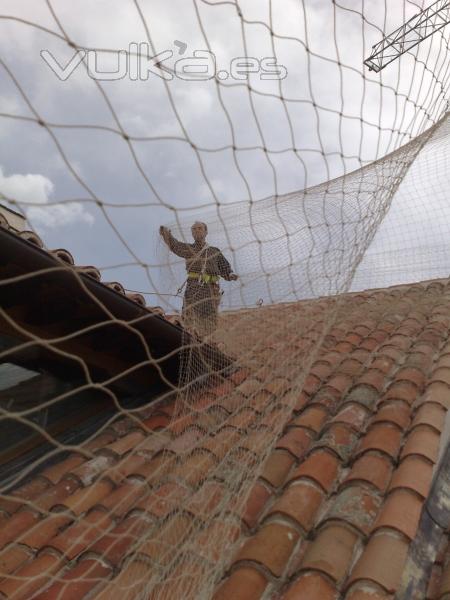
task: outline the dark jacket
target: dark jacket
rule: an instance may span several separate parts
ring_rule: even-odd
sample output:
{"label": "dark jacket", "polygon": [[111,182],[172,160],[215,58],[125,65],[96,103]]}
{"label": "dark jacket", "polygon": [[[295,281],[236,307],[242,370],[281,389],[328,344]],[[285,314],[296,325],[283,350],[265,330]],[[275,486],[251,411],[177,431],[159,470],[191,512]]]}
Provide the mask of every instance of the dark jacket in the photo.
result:
{"label": "dark jacket", "polygon": [[222,277],[226,280],[229,280],[232,269],[230,264],[218,248],[195,242],[191,244],[178,241],[171,233],[167,242],[169,247],[172,252],[181,257],[186,259],[186,268],[187,272],[203,273],[211,275],[217,275]]}

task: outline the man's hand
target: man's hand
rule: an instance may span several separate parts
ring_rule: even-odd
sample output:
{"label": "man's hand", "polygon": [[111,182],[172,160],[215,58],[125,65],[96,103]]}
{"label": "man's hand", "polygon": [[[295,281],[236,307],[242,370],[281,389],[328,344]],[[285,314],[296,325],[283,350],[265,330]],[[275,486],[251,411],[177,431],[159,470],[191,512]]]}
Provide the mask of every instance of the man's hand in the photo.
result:
{"label": "man's hand", "polygon": [[170,234],[170,230],[166,227],[164,226],[160,226],[159,230],[159,234],[161,235],[165,242],[167,242],[169,238]]}
{"label": "man's hand", "polygon": [[229,280],[232,281],[236,281],[238,279],[238,275],[234,273],[231,273],[229,277]]}

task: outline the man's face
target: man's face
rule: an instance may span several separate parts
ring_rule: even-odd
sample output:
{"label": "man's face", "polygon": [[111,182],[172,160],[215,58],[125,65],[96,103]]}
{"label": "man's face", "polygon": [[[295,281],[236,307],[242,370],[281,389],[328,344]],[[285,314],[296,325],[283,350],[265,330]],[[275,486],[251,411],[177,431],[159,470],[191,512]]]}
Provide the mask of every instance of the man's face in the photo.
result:
{"label": "man's face", "polygon": [[191,230],[193,238],[196,242],[201,242],[205,240],[206,236],[206,229],[204,225],[200,223],[196,223],[192,226]]}

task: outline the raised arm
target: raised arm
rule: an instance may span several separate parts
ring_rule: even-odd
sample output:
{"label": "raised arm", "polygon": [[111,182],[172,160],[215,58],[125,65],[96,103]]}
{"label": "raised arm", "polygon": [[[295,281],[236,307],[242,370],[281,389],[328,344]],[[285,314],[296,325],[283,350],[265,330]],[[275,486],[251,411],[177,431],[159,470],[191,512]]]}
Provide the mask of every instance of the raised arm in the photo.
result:
{"label": "raised arm", "polygon": [[160,235],[173,253],[183,258],[190,258],[192,255],[192,249],[190,245],[186,243],[181,242],[174,237],[169,229],[163,226],[161,226],[159,230]]}

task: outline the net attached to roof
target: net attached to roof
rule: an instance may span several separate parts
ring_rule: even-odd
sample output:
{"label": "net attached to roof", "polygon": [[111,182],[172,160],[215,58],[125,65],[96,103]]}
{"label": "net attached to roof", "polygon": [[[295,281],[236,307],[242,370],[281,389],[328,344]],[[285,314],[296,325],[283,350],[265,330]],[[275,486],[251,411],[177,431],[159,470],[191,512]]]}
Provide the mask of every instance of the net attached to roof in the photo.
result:
{"label": "net attached to roof", "polygon": [[[8,36],[26,36],[32,49],[99,50],[98,56],[111,56],[119,46],[142,37],[151,56],[174,44],[180,60],[192,47],[215,53],[221,59],[271,56],[286,69],[285,78],[262,78],[256,70],[232,80],[218,73],[210,80],[157,79],[152,86],[131,77],[95,79],[86,63],[64,85],[40,65],[39,75],[53,97],[44,101],[36,92],[32,64],[2,46],[1,73],[8,85],[1,117],[12,145],[22,135],[31,150],[12,148],[10,164],[1,171],[0,191],[6,206],[26,215],[31,232],[19,232],[6,217],[7,234],[55,247],[59,264],[16,274],[14,255],[3,261],[1,287],[9,301],[2,303],[2,359],[9,383],[0,393],[2,427],[21,425],[26,445],[12,435],[11,447],[3,449],[4,462],[21,466],[5,472],[1,485],[0,592],[8,598],[54,597],[205,600],[214,597],[245,532],[255,526],[247,517],[248,500],[258,477],[271,468],[269,456],[276,445],[294,460],[300,457],[313,433],[307,428],[285,428],[289,418],[304,408],[308,372],[323,343],[332,352],[332,326],[349,333],[369,310],[375,329],[382,310],[342,295],[349,291],[447,275],[446,224],[434,227],[431,239],[421,228],[425,215],[439,214],[445,199],[448,149],[448,42],[444,29],[400,59],[386,74],[370,74],[362,68],[370,44],[418,11],[415,2],[396,3],[304,2],[256,6],[249,2],[197,2],[172,5],[123,2],[117,12],[93,9],[89,20],[57,2],[47,1],[42,9],[5,12],[0,23]],[[148,364],[158,372],[160,386],[145,393],[145,378],[137,377],[140,394],[123,393],[116,384]],[[192,246],[191,225],[195,220],[208,224],[208,249],[216,266],[219,250],[231,267],[211,267],[201,247]],[[25,311],[21,285],[42,290],[42,280],[48,286],[49,310]],[[88,323],[78,300],[65,297],[65,309],[50,298],[74,280],[92,306]],[[149,309],[130,313],[86,277],[107,281],[121,300],[126,292]],[[64,369],[46,373],[53,355],[61,362],[74,358],[81,370],[67,380]],[[184,247],[182,257],[173,253],[158,235],[162,223]],[[138,333],[142,353],[130,367],[132,342],[108,326]],[[337,411],[335,388],[327,387],[321,398],[329,416]],[[272,592],[279,592],[290,576],[289,565],[271,578]],[[172,380],[163,368],[176,355],[180,372]],[[65,246],[84,262],[98,267],[76,267]],[[129,67],[142,48],[126,46]],[[97,42],[95,22],[112,33]],[[19,377],[12,362],[19,357],[26,374]],[[123,348],[105,361],[102,356],[123,341]],[[101,395],[97,410],[85,408]],[[57,102],[68,101],[66,115]],[[167,351],[166,340],[178,340]]]}

